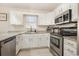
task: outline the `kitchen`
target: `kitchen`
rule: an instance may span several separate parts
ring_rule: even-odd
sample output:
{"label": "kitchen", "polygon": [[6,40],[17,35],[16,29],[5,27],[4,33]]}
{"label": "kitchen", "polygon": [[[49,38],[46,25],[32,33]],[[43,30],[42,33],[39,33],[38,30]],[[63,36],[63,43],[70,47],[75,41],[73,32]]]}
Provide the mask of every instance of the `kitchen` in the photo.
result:
{"label": "kitchen", "polygon": [[79,4],[77,3],[28,3],[30,4],[26,3],[19,3],[21,4],[15,3],[11,4],[7,3],[3,3],[1,4],[0,2],[0,56],[78,56],[79,54],[79,43],[78,34],[79,36],[78,31],[79,27],[78,24],[79,20],[78,22],[79,10]]}

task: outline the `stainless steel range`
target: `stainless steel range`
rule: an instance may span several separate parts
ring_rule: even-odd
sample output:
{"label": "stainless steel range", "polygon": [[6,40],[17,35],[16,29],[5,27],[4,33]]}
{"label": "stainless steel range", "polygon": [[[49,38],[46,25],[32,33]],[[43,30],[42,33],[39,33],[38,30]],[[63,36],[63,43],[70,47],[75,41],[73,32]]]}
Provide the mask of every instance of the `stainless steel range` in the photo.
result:
{"label": "stainless steel range", "polygon": [[63,44],[64,40],[63,42],[63,37],[59,35],[55,35],[54,34],[50,35],[50,51],[54,54],[52,55],[63,56]]}
{"label": "stainless steel range", "polygon": [[[64,50],[63,52],[64,48],[64,36],[76,36],[77,34],[77,27],[75,26],[65,26],[65,25],[61,27],[60,26],[56,27],[58,26],[52,26],[50,32],[49,30],[50,34],[50,50],[53,55],[58,56],[63,56],[64,54]],[[75,24],[75,23],[74,22],[74,24]]]}

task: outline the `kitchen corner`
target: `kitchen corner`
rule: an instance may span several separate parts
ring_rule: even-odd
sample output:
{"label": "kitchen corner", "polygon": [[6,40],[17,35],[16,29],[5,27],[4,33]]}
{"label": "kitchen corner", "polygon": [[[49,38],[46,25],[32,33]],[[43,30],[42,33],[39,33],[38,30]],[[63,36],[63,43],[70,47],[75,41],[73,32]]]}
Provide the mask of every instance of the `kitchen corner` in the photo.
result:
{"label": "kitchen corner", "polygon": [[[36,46],[37,44],[36,43],[40,41],[40,39],[41,39],[41,42],[40,43],[43,41],[43,42],[40,47],[48,47],[49,46],[49,39],[50,39],[50,36],[49,36],[50,34],[46,32],[43,31],[43,32],[15,32],[13,31],[13,32],[6,32],[6,33],[4,33],[2,32],[2,33],[0,33],[0,46],[1,46],[0,51],[1,51],[0,55],[3,55],[4,56],[4,55],[17,55],[20,49],[28,48],[28,45],[26,41],[25,42],[22,42],[26,39],[28,40],[29,38],[32,38],[32,40],[31,41],[34,41],[34,40],[39,39],[39,41],[36,42],[32,42],[34,44],[35,43],[35,45],[33,45],[33,47],[31,47],[31,48],[34,48],[37,47],[38,48],[38,46]],[[14,50],[13,50],[14,52],[13,53],[11,51],[8,51],[8,48],[11,49],[12,48],[11,46],[14,46],[14,48],[13,48]],[[21,47],[19,48],[17,47],[19,42]],[[14,42],[9,44],[10,41],[15,40]],[[8,47],[8,45],[5,44],[9,44],[9,45],[12,45]],[[30,41],[27,42],[30,44]],[[21,42],[20,42],[20,39],[21,39]],[[44,42],[47,42],[44,44]],[[27,45],[25,46],[26,43]],[[44,44],[43,46],[42,44]],[[4,47],[6,45],[6,47]],[[40,38],[40,37],[42,37]],[[46,40],[44,41],[44,40]],[[42,39],[41,38],[42,38]],[[46,39],[47,38],[47,39]],[[18,41],[19,40],[19,41]],[[47,40],[47,41],[46,41]],[[15,44],[14,44],[15,43]],[[13,44],[13,45],[12,44]],[[21,45],[22,45],[22,46]],[[16,47],[16,48],[15,48]],[[29,48],[30,48],[30,47]],[[15,49],[14,48],[15,48]],[[5,50],[6,49],[6,50]],[[19,50],[18,50],[19,49]],[[6,52],[7,51],[7,52]],[[15,52],[16,52],[16,53]],[[7,54],[6,54],[7,53]],[[14,53],[14,54],[13,54]]]}

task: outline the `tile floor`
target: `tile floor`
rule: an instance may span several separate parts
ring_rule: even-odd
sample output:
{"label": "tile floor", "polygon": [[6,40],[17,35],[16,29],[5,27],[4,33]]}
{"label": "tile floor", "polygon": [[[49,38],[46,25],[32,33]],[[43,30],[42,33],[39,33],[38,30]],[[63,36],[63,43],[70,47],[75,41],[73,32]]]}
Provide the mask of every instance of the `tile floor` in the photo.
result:
{"label": "tile floor", "polygon": [[19,52],[18,56],[53,56],[50,52],[48,48],[43,48],[39,49],[35,49],[23,50]]}

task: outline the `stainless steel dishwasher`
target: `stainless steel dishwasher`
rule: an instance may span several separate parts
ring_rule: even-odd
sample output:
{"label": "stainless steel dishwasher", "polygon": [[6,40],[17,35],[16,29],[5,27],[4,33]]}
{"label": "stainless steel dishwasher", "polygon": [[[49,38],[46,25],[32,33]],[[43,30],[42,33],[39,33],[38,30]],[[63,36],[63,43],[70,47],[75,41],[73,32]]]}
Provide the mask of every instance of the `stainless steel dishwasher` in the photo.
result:
{"label": "stainless steel dishwasher", "polygon": [[1,46],[0,51],[0,55],[3,56],[15,56],[16,54],[16,37],[14,36],[12,37],[11,37],[7,39],[3,40],[5,41],[0,42],[0,48]]}

